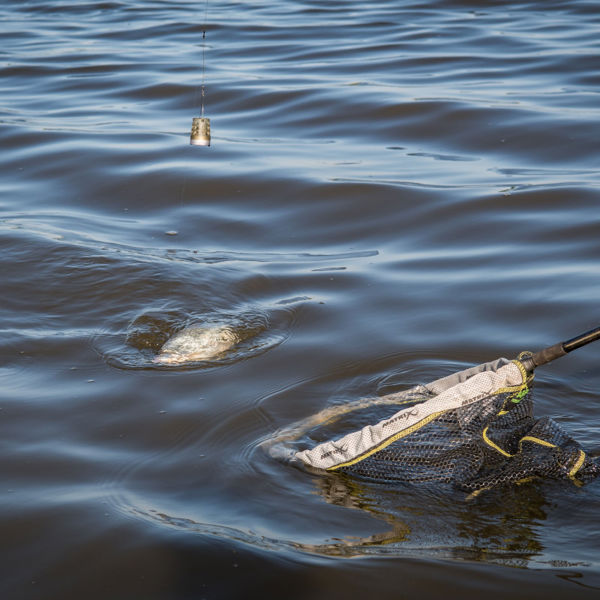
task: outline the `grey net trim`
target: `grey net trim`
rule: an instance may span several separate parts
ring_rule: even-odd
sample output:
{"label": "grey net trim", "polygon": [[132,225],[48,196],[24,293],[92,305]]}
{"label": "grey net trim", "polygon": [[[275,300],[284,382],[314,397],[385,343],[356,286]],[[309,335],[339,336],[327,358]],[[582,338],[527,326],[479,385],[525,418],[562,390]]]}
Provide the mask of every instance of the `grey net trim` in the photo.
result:
{"label": "grey net trim", "polygon": [[368,425],[359,431],[351,433],[338,440],[326,442],[313,449],[297,453],[296,457],[308,466],[319,469],[329,470],[361,459],[393,442],[397,437],[411,434],[414,430],[428,424],[448,412],[475,403],[480,403],[503,388],[516,388],[524,384],[524,375],[520,368],[513,362],[502,360],[485,364],[436,381],[425,387],[428,392],[437,393],[434,397],[421,403],[403,409],[375,425]]}

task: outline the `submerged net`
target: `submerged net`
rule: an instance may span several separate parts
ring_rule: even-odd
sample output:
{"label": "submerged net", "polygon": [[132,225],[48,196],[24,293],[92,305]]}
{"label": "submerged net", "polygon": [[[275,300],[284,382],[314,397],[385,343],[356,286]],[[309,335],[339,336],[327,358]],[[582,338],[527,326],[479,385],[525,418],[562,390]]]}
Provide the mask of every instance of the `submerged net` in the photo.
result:
{"label": "submerged net", "polygon": [[[313,448],[295,453],[293,458],[312,470],[339,472],[378,482],[443,482],[475,495],[484,490],[505,484],[516,484],[536,478],[567,479],[579,486],[600,474],[600,466],[552,418],[534,418],[531,388],[533,379],[520,362],[499,359],[409,390],[371,400],[371,404],[401,405],[401,409],[390,417],[366,426],[339,439],[322,443]],[[309,419],[298,431],[339,418],[343,414],[369,406],[369,400],[364,400],[354,405],[327,410]]]}

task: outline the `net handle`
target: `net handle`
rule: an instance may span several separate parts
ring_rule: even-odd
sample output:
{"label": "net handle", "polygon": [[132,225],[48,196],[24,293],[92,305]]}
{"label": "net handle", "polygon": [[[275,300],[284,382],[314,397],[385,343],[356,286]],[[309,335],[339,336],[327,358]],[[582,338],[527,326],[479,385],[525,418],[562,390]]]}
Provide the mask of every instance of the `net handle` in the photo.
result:
{"label": "net handle", "polygon": [[585,345],[600,339],[600,327],[598,327],[571,339],[556,344],[552,346],[548,347],[520,360],[525,369],[532,372],[536,367],[543,365]]}

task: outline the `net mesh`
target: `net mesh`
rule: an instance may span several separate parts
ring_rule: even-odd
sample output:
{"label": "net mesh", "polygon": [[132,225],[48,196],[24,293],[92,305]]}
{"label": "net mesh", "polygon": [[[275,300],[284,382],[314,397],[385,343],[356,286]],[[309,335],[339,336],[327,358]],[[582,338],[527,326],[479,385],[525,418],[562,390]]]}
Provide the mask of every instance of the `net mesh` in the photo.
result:
{"label": "net mesh", "polygon": [[378,399],[378,404],[398,402],[403,408],[389,418],[351,433],[340,439],[323,443],[312,449],[296,453],[295,458],[313,469],[339,472],[378,482],[405,482],[410,483],[443,482],[473,494],[501,485],[521,483],[536,478],[567,479],[580,486],[600,474],[600,465],[586,454],[579,444],[551,418],[534,418],[532,391],[533,376],[527,375],[518,362],[503,361],[490,367],[490,363],[459,374],[449,381],[441,380],[427,386],[419,386],[420,396],[413,390]]}

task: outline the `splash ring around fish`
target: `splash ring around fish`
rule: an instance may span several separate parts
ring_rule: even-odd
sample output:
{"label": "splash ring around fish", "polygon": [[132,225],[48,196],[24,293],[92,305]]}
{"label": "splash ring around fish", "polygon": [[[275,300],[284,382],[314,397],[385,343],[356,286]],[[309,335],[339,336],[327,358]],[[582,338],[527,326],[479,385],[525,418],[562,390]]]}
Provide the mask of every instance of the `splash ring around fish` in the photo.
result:
{"label": "splash ring around fish", "polygon": [[272,313],[256,310],[237,313],[222,312],[192,315],[179,311],[147,311],[134,318],[125,330],[97,335],[94,341],[95,348],[111,366],[126,369],[185,369],[212,368],[244,360],[267,351],[283,342],[288,336],[292,312],[277,310]]}

